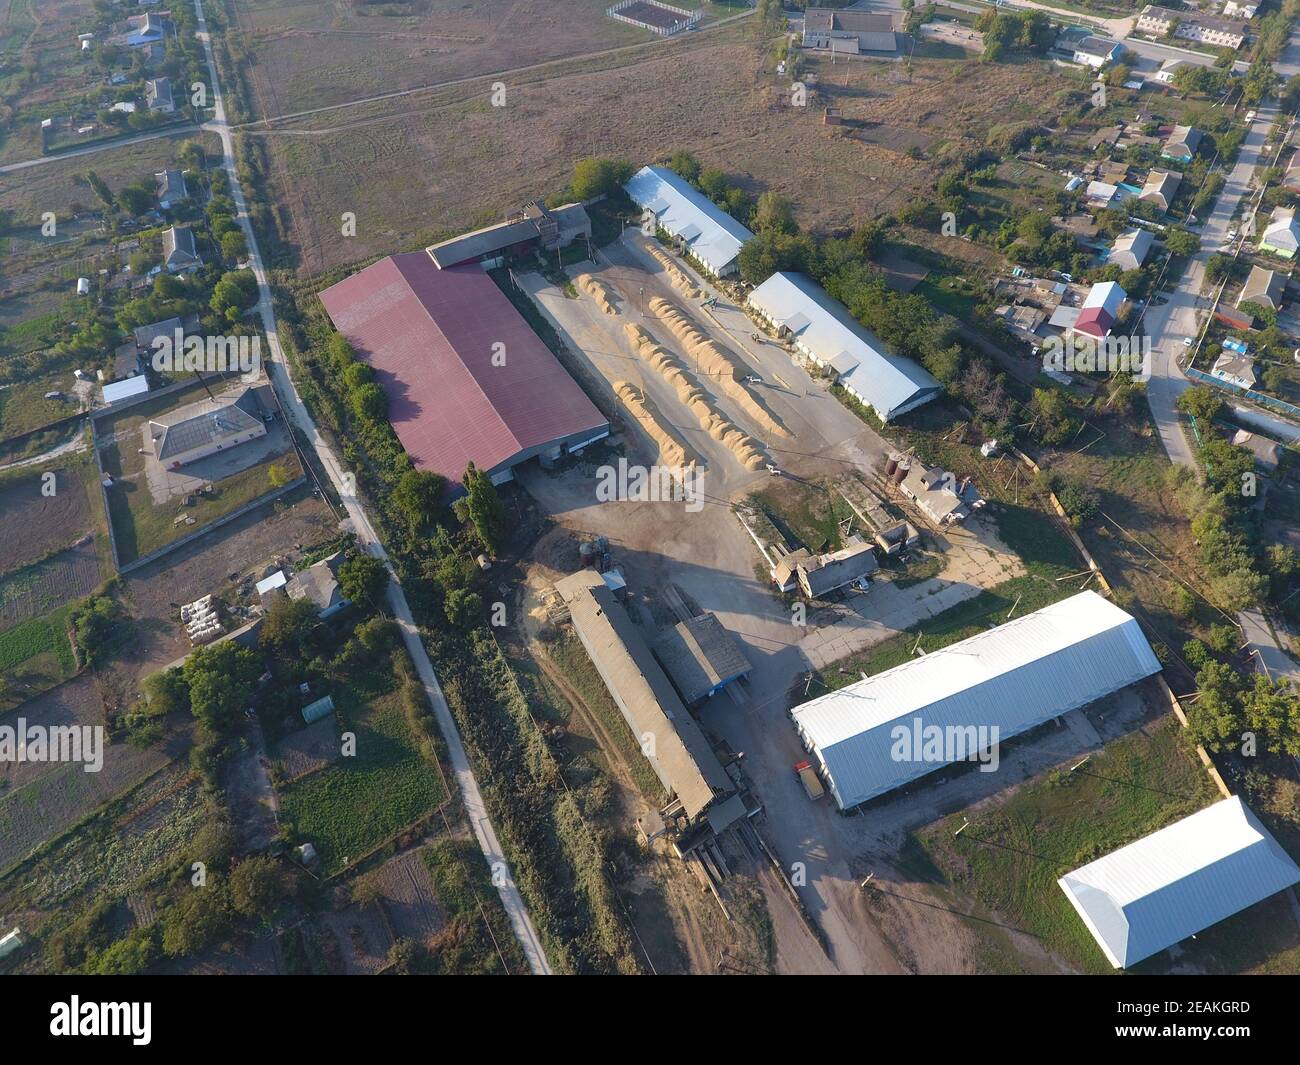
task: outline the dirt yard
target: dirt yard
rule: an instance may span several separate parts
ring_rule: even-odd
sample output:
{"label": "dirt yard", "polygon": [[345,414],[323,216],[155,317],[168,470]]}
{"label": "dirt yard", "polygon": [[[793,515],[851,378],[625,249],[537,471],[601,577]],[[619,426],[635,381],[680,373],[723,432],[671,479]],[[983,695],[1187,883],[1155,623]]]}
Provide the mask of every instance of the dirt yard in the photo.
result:
{"label": "dirt yard", "polygon": [[43,489],[46,482],[40,475],[0,488],[0,573],[18,568],[45,556],[55,549],[71,544],[92,528],[93,521],[86,489],[83,480],[64,471],[55,471],[53,483],[54,495],[47,495]]}

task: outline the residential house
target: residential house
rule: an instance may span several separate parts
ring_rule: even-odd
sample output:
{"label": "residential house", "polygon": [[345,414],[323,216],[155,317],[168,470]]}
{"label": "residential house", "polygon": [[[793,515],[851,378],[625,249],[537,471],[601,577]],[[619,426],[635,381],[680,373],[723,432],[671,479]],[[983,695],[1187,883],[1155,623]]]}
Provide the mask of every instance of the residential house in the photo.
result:
{"label": "residential house", "polygon": [[1280,183],[1282,187],[1292,192],[1300,194],[1300,151],[1297,151],[1290,160]]}
{"label": "residential house", "polygon": [[1256,465],[1268,472],[1275,472],[1280,464],[1281,448],[1280,443],[1267,437],[1238,428],[1231,438],[1231,443],[1236,446],[1243,447],[1252,452]]}
{"label": "residential house", "polygon": [[177,205],[189,196],[183,172],[178,169],[169,169],[155,174],[157,198],[161,209],[168,210]]}
{"label": "residential house", "polygon": [[187,226],[173,226],[163,233],[163,248],[164,266],[168,272],[179,273],[198,268],[203,263],[197,251],[193,230]]}
{"label": "residential house", "polygon": [[1089,35],[1073,43],[1073,63],[1099,69],[1118,59],[1123,51],[1123,46],[1118,42],[1104,37]]}
{"label": "residential house", "polygon": [[1264,230],[1260,238],[1259,245],[1261,250],[1271,252],[1283,258],[1289,259],[1294,258],[1300,248],[1300,229],[1297,225],[1295,217],[1295,209],[1279,206],[1274,209],[1270,223]]}
{"label": "residential house", "polygon": [[336,552],[296,573],[286,584],[285,590],[290,599],[308,601],[315,605],[319,619],[326,619],[345,609],[351,603],[342,592],[338,580],[338,571],[344,559],[341,552]]}
{"label": "residential house", "polygon": [[1164,145],[1161,153],[1163,157],[1177,162],[1188,163],[1194,158],[1202,138],[1202,133],[1193,127],[1182,125],[1174,127]]}
{"label": "residential house", "polygon": [[1228,18],[1252,20],[1258,12],[1259,4],[1254,0],[1227,0],[1221,13]]}
{"label": "residential house", "polygon": [[1149,173],[1139,196],[1139,200],[1151,203],[1158,207],[1162,213],[1167,212],[1181,183],[1182,177],[1180,173],[1159,169],[1152,169]]}
{"label": "residential house", "polygon": [[1172,85],[1179,71],[1193,65],[1190,61],[1181,59],[1169,59],[1164,62],[1152,80],[1165,85]]}
{"label": "residential house", "polygon": [[1116,282],[1104,282],[1093,285],[1084,300],[1078,316],[1071,327],[1073,332],[1095,339],[1107,337],[1119,317],[1120,311],[1127,297],[1125,290]]}
{"label": "residential house", "polygon": [[173,28],[171,22],[161,15],[150,12],[139,16],[134,16],[129,20],[133,28],[126,37],[126,44],[131,48],[149,47],[162,44]]}
{"label": "residential house", "polygon": [[168,114],[176,112],[170,79],[165,77],[148,80],[146,86],[146,102],[150,112],[158,112]]}
{"label": "residential house", "polygon": [[1286,287],[1286,278],[1280,272],[1253,265],[1241,293],[1236,302],[1237,307],[1248,302],[1277,311],[1281,307]]}
{"label": "residential house", "polygon": [[1147,230],[1140,228],[1133,228],[1122,233],[1115,239],[1107,259],[1108,263],[1120,266],[1123,270],[1132,270],[1140,268],[1148,255],[1154,241],[1153,235]]}
{"label": "residential house", "polygon": [[1211,376],[1243,389],[1253,389],[1257,382],[1253,361],[1250,357],[1224,351],[1215,361],[1211,370]]}

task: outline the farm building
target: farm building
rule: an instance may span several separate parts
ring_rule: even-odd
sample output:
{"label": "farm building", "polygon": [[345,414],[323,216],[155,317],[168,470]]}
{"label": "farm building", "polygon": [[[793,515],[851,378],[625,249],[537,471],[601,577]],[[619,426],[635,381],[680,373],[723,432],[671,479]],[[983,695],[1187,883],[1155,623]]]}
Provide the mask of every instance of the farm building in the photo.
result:
{"label": "farm building", "polygon": [[850,315],[846,308],[804,274],[778,271],[750,293],[747,301],[750,308],[782,334],[788,334],[797,349],[821,366],[831,369],[845,389],[887,422],[939,396],[943,388],[932,375],[912,361],[889,352],[885,344]]}
{"label": "farm building", "polygon": [[150,390],[146,375],[140,374],[121,380],[104,384],[102,388],[102,397],[105,405],[111,405],[146,393]]}
{"label": "farm building", "polygon": [[173,226],[163,233],[163,257],[165,268],[172,273],[180,273],[195,269],[202,265],[202,261],[197,251],[193,229],[187,226]]}
{"label": "farm building", "polygon": [[752,668],[740,644],[712,613],[706,613],[680,623],[662,634],[653,645],[654,652],[685,703],[689,706],[699,704],[749,672]]}
{"label": "farm building", "polygon": [[1115,240],[1107,258],[1107,262],[1118,266],[1125,270],[1139,269],[1148,255],[1154,239],[1151,233],[1144,229],[1134,228],[1120,234]]}
{"label": "farm building", "polygon": [[286,594],[292,599],[308,600],[316,606],[318,617],[326,619],[345,609],[351,602],[343,595],[338,582],[338,570],[343,560],[342,552],[335,553],[296,573],[285,585]]}
{"label": "farm building", "polygon": [[691,255],[716,277],[734,273],[740,248],[753,237],[752,233],[672,170],[661,166],[646,166],[636,173],[624,187],[634,203],[655,215],[658,227],[683,243]]}
{"label": "farm building", "polygon": [[1153,203],[1163,212],[1167,211],[1175,196],[1182,179],[1180,173],[1153,168],[1148,174],[1139,196],[1140,201]]}
{"label": "farm building", "polygon": [[429,254],[421,252],[389,256],[322,292],[320,297],[334,324],[362,360],[372,366],[389,402],[388,418],[417,467],[435,472],[458,484],[471,461],[497,484],[511,479],[514,466],[535,457],[545,466],[608,435],[609,424],[486,273],[474,265],[439,269]]}
{"label": "farm building", "polygon": [[677,807],[692,823],[719,799],[733,792],[735,787],[696,721],[687,710],[632,619],[597,572],[587,568],[556,582],[556,590],[569,608],[573,626],[584,648],[635,736],[653,739],[647,758],[665,789],[676,797],[666,812],[675,814]]}
{"label": "farm building", "polygon": [[1114,968],[1129,967],[1299,882],[1300,869],[1239,797],[1233,795],[1069,873],[1056,881]]}
{"label": "farm building", "polygon": [[440,269],[470,263],[482,263],[490,266],[497,265],[507,257],[537,249],[550,250],[567,246],[577,239],[591,236],[591,220],[582,204],[573,203],[550,209],[533,201],[508,217],[504,222],[452,238],[429,247],[426,251]]}
{"label": "farm building", "polygon": [[894,53],[899,48],[892,18],[888,13],[813,7],[805,9],[803,23],[802,44],[805,49],[816,51],[830,51],[836,54],[855,55],[870,53]]}
{"label": "farm building", "polygon": [[938,527],[951,525],[965,520],[973,510],[983,507],[986,503],[969,478],[960,479],[939,466],[929,467],[918,461],[914,461],[908,466],[900,466],[903,477],[895,482],[901,493],[910,500]]}
{"label": "farm building", "polygon": [[1096,593],[1086,591],[793,708],[792,714],[801,739],[816,760],[840,808],[847,809],[893,790],[952,762],[943,748],[931,758],[924,750],[899,758],[895,747],[903,733],[932,728],[968,737],[967,756],[973,758],[978,731],[1003,741],[1159,672],[1160,665],[1134,618]]}
{"label": "farm building", "polygon": [[1277,311],[1281,307],[1288,280],[1281,273],[1252,264],[1249,275],[1236,302],[1237,307],[1248,302]]}
{"label": "farm building", "polygon": [[246,388],[241,391],[227,393],[215,399],[207,399],[150,419],[150,432],[155,456],[165,468],[174,469],[265,436],[267,431],[255,388]]}
{"label": "farm building", "polygon": [[156,193],[160,208],[166,210],[177,205],[189,196],[183,172],[178,169],[169,169],[155,174],[156,188]]}
{"label": "farm building", "polygon": [[796,589],[809,599],[821,598],[875,573],[879,568],[872,545],[853,535],[842,549],[815,556],[804,548],[784,555],[773,570],[773,580],[782,592]]}

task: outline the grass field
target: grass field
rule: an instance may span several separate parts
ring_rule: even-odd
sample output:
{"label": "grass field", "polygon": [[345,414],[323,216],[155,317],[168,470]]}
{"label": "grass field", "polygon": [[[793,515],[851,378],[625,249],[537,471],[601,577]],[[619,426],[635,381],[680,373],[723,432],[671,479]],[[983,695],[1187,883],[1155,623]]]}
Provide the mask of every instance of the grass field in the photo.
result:
{"label": "grass field", "polygon": [[[396,691],[380,695],[354,713],[345,713],[356,736],[356,755],[296,781],[280,792],[281,813],[294,827],[299,838],[312,842],[321,858],[324,875],[337,873],[434,809],[446,799],[436,770],[425,763],[411,742]],[[336,696],[339,705],[347,701]]]}
{"label": "grass field", "polygon": [[750,502],[761,509],[789,542],[801,544],[814,553],[838,550],[843,546],[839,523],[851,518],[856,526],[861,526],[851,507],[835,490],[822,485],[786,480],[778,486],[764,489],[751,496]]}
{"label": "grass field", "polygon": [[[1183,738],[1178,721],[1170,714],[1149,729],[1111,743],[1076,774],[1054,770],[1020,787],[1004,802],[956,814],[924,830],[905,860],[912,872],[937,884],[942,895],[948,887],[974,898],[996,917],[1039,939],[1046,948],[1076,968],[1096,974],[1113,971],[1055,881],[1059,876],[1152,832],[1213,802],[1219,795]],[[956,838],[953,834],[967,817],[971,826]],[[970,927],[990,935],[980,921],[971,921]]]}

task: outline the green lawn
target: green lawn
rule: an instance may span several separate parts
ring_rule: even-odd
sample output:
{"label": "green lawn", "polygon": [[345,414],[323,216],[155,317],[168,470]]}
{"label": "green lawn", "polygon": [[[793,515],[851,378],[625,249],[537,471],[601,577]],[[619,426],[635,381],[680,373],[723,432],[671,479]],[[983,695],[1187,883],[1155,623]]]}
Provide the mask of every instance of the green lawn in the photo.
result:
{"label": "green lawn", "polygon": [[855,527],[861,526],[853,510],[838,492],[828,486],[804,483],[784,478],[780,484],[755,493],[750,501],[762,510],[787,539],[802,544],[815,553],[827,550],[839,550],[843,545],[838,522],[853,518]]}
{"label": "green lawn", "polygon": [[74,604],[69,604],[44,617],[30,619],[0,633],[0,674],[9,684],[9,693],[0,696],[0,710],[4,710],[68,679],[76,674],[77,668],[74,653],[67,635],[68,617]]}
{"label": "green lawn", "polygon": [[[1153,832],[1208,805],[1219,797],[1171,714],[1154,726],[1111,743],[1076,772],[1054,770],[1019,787],[1004,803],[975,812],[958,813],[923,830],[904,853],[904,863],[916,876],[934,883],[942,896],[954,888],[963,898],[948,900],[969,910],[967,899],[972,897],[999,921],[1035,937],[1043,947],[1073,966],[1093,974],[1113,971],[1056,882],[1061,875]],[[969,926],[979,935],[995,941],[983,957],[1000,957],[1005,968],[1022,968],[995,925],[973,920]],[[969,816],[969,827],[959,836],[953,835]]]}
{"label": "green lawn", "polygon": [[425,763],[412,743],[400,706],[400,693],[393,692],[378,697],[350,718],[348,729],[356,734],[356,753],[291,784],[280,795],[282,816],[293,825],[298,838],[312,842],[320,856],[324,875],[337,873],[434,809],[446,798],[436,769]]}

